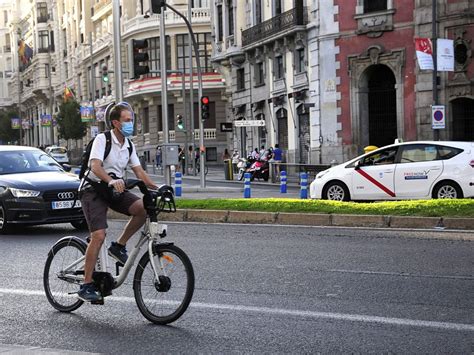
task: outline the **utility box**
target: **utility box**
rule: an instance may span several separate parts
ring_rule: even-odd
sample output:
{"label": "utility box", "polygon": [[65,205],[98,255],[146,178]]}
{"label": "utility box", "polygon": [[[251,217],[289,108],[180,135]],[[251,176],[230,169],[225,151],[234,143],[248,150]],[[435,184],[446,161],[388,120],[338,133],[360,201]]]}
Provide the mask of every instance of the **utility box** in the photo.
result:
{"label": "utility box", "polygon": [[178,165],[179,163],[179,156],[178,151],[179,145],[177,144],[162,144],[162,162],[163,166]]}

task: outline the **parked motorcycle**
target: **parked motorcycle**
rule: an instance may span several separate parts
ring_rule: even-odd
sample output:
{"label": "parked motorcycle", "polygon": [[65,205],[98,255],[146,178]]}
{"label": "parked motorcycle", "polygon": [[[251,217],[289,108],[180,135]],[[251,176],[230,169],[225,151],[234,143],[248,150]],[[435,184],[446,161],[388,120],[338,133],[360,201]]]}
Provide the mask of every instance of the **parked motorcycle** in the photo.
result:
{"label": "parked motorcycle", "polygon": [[240,158],[238,163],[237,164],[238,171],[238,175],[237,177],[239,181],[242,181],[244,177],[244,175],[247,169],[250,167],[251,163],[249,162],[250,158],[249,156],[249,159],[241,158]]}

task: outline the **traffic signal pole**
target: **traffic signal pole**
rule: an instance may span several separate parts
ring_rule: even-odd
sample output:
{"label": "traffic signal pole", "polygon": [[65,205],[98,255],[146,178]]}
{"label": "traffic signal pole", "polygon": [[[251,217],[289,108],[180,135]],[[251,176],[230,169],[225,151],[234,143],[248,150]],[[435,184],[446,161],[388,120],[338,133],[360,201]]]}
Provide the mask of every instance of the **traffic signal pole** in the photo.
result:
{"label": "traffic signal pole", "polygon": [[[160,46],[161,84],[161,94],[162,112],[163,140],[165,144],[169,144],[169,136],[168,113],[167,81],[166,53],[166,46],[165,23],[165,16],[164,11],[161,11],[160,18]],[[171,185],[171,172],[170,165],[165,164],[164,171],[164,175],[166,185]]]}
{"label": "traffic signal pole", "polygon": [[116,102],[123,102],[123,78],[122,73],[121,50],[121,42],[120,19],[120,0],[113,0],[113,30],[114,34],[113,39],[114,61],[114,74],[115,96]]}
{"label": "traffic signal pole", "polygon": [[[181,17],[186,24],[188,28],[192,42],[195,54],[197,64],[198,84],[198,96],[200,99],[203,95],[202,78],[202,74],[200,62],[199,50],[192,27],[187,18],[182,14],[170,5],[166,3],[163,5],[168,8]],[[206,188],[205,173],[205,167],[206,153],[204,143],[204,127],[203,120],[199,118],[199,126],[200,162],[200,188]],[[160,27],[160,41],[163,36],[164,32],[164,14],[162,10],[161,14]],[[201,100],[199,100],[199,112],[201,112]],[[166,67],[162,67],[162,72],[166,72]],[[164,43],[162,46],[160,42],[161,49],[164,50]],[[164,51],[160,53],[164,59]],[[164,62],[162,59],[162,63]]]}

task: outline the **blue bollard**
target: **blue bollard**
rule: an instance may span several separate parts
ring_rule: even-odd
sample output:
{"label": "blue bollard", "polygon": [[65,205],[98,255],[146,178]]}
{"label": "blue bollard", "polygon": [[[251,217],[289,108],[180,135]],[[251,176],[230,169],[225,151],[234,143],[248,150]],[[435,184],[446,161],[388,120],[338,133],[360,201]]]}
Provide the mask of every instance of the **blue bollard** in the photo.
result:
{"label": "blue bollard", "polygon": [[249,173],[245,173],[244,176],[244,198],[251,198],[251,189],[250,182],[251,174]]}
{"label": "blue bollard", "polygon": [[280,192],[283,193],[287,193],[287,175],[286,171],[281,171],[280,174]]}
{"label": "blue bollard", "polygon": [[300,174],[300,198],[303,199],[307,199],[308,197],[308,174],[305,172],[304,172]]}
{"label": "blue bollard", "polygon": [[175,196],[180,197],[182,194],[182,173],[180,172],[176,172],[175,175]]}

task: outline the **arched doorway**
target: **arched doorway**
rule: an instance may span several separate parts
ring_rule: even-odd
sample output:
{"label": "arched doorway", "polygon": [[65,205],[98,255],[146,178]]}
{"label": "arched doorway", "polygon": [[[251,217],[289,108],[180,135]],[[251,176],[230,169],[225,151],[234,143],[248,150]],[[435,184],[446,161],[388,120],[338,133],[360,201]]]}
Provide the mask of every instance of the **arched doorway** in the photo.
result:
{"label": "arched doorway", "polygon": [[395,77],[392,71],[386,65],[373,65],[367,69],[368,81],[368,96],[369,144],[381,147],[389,144],[393,144],[397,136],[397,117]]}
{"label": "arched doorway", "polygon": [[393,144],[397,136],[397,110],[396,79],[391,69],[387,65],[378,64],[369,66],[362,75],[361,82],[360,96],[361,122],[360,126],[361,142],[363,146],[370,145],[381,147],[389,144]]}
{"label": "arched doorway", "polygon": [[308,164],[309,160],[310,142],[310,125],[309,114],[308,110],[304,107],[304,103],[298,106],[297,110],[299,129],[299,163],[302,164]]}
{"label": "arched doorway", "polygon": [[288,149],[288,123],[287,110],[283,108],[282,108],[277,111],[276,116],[278,124],[278,141],[276,142],[282,150],[287,151]]}
{"label": "arched doorway", "polygon": [[458,141],[474,141],[474,100],[467,98],[459,98],[451,101],[452,113],[452,139]]}

